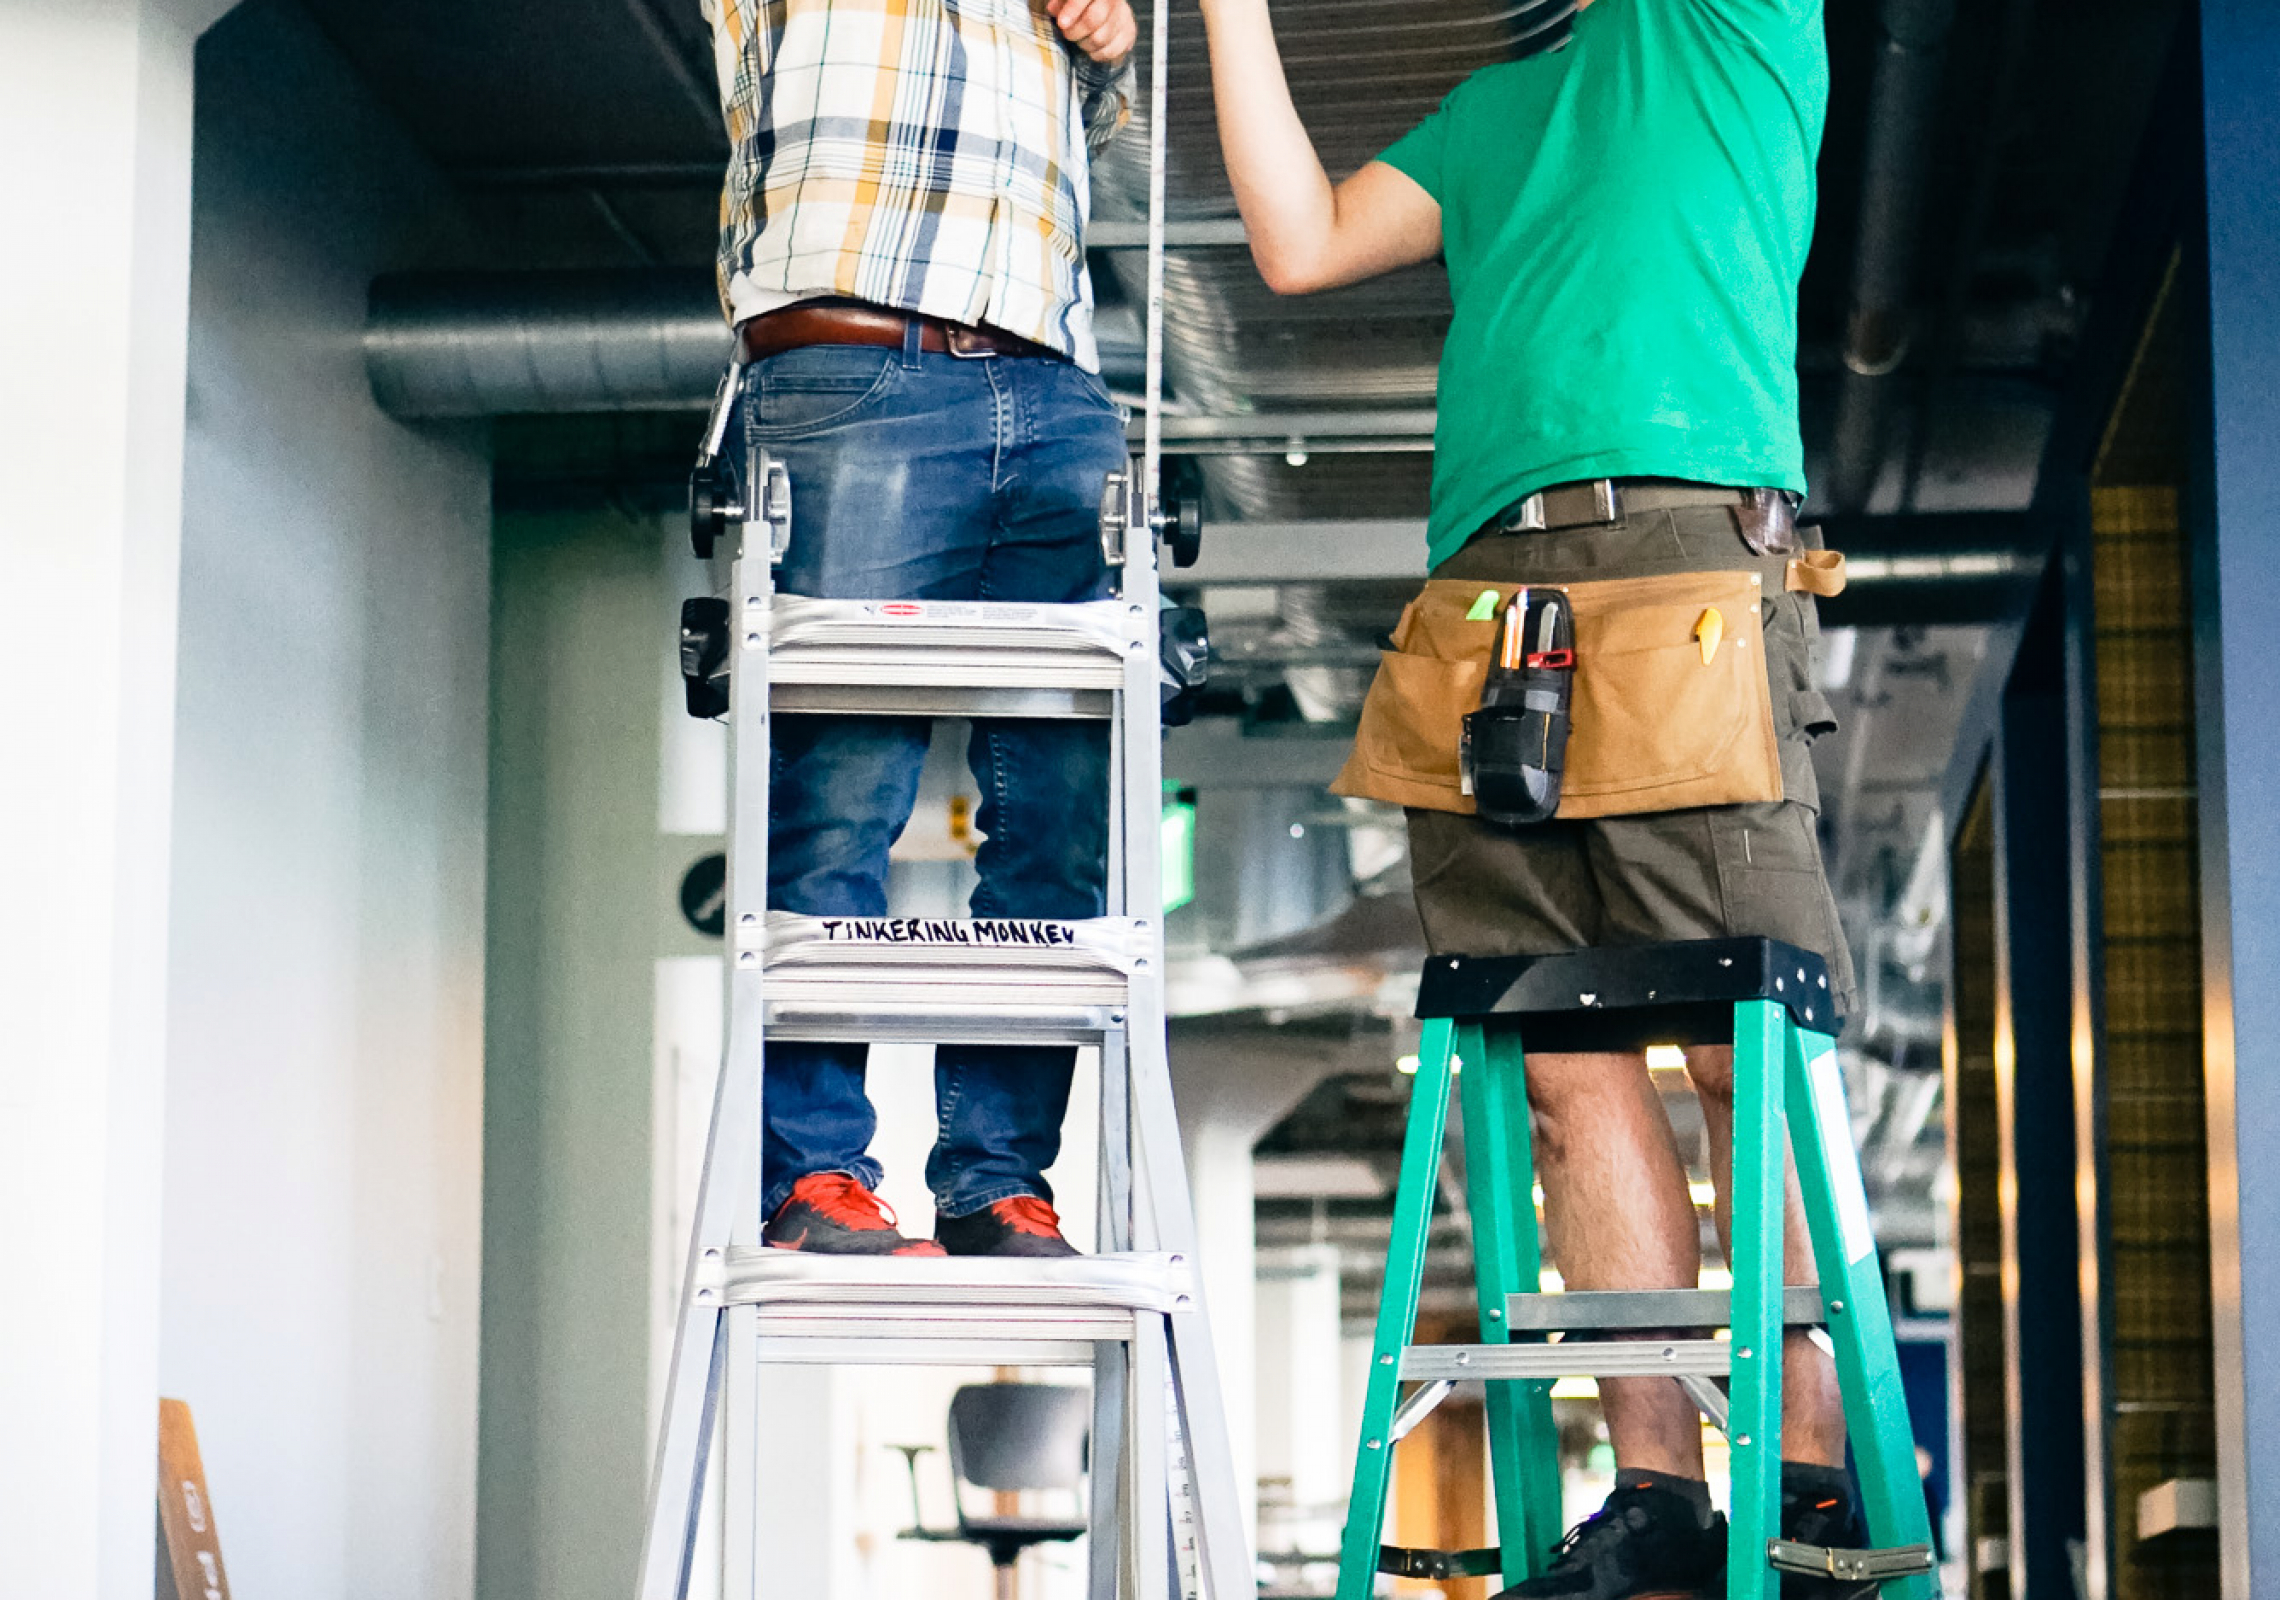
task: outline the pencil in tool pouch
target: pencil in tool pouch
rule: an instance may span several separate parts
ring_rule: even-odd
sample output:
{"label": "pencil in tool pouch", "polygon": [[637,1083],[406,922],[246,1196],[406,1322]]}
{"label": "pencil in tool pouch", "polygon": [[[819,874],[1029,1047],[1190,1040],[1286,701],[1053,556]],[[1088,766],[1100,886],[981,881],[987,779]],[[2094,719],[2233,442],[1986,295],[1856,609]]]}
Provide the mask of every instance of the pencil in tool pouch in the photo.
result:
{"label": "pencil in tool pouch", "polygon": [[1484,820],[1507,826],[1523,826],[1549,820],[1558,811],[1568,735],[1575,659],[1573,617],[1566,594],[1556,589],[1521,589],[1504,610],[1479,709],[1464,718],[1459,760],[1464,782]]}

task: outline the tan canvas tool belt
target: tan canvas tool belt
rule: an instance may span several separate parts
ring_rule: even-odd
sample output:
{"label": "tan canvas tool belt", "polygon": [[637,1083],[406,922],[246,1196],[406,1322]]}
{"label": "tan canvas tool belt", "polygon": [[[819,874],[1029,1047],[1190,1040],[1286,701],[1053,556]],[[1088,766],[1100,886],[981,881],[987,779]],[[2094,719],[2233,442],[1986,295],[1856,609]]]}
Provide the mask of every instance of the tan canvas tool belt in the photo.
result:
{"label": "tan canvas tool belt", "polygon": [[[1574,660],[1570,728],[1557,817],[1571,819],[1780,800],[1784,790],[1763,638],[1763,577],[1754,570],[1721,570],[1561,584],[1572,609]],[[1469,815],[1477,808],[1463,785],[1459,756],[1464,717],[1479,709],[1500,616],[1518,586],[1436,578],[1404,610],[1366,699],[1353,752],[1331,789],[1338,794]],[[1806,549],[1786,564],[1786,589],[1831,596],[1843,588],[1843,556]]]}

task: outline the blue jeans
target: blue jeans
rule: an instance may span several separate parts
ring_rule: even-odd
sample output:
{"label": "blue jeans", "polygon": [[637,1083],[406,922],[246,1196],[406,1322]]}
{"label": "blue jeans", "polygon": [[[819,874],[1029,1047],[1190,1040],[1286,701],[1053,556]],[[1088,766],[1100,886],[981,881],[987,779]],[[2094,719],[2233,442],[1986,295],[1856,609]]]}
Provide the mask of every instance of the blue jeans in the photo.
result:
{"label": "blue jeans", "polygon": [[[1096,522],[1105,476],[1126,461],[1125,428],[1099,380],[1063,360],[923,353],[911,339],[902,350],[826,345],[783,352],[748,369],[742,404],[747,432],[787,468],[794,522],[778,585],[790,593],[829,598],[1079,602],[1109,593]],[[931,729],[927,718],[788,715],[774,718],[768,905],[807,915],[883,915],[890,849],[909,818]],[[981,794],[974,916],[1079,919],[1104,913],[1108,731],[1097,721],[977,720],[968,755]],[[1057,1156],[1073,1071],[1075,1048],[945,1045],[936,1050],[937,1139],[925,1172],[940,1215],[963,1216],[1011,1195],[1051,1196],[1043,1172]],[[841,1171],[875,1187],[882,1169],[867,1152],[878,1120],[865,1091],[866,1045],[790,1042],[765,1052],[763,1210],[772,1217],[802,1175]]]}

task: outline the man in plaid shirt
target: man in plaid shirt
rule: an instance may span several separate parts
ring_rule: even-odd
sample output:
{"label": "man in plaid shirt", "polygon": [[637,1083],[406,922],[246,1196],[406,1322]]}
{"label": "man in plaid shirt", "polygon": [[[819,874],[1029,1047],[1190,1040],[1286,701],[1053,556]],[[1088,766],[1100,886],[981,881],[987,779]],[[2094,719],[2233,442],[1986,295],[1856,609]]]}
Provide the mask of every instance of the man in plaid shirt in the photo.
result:
{"label": "man in plaid shirt", "polygon": [[[740,408],[748,438],[786,466],[794,521],[778,580],[788,592],[827,598],[1078,602],[1109,592],[1096,518],[1105,476],[1126,462],[1125,427],[1098,376],[1084,248],[1090,161],[1129,121],[1135,21],[1129,0],[707,0],[731,153],[721,207],[720,292],[746,362]],[[936,1240],[907,1240],[879,1204],[862,1044],[773,1045],[765,1063],[763,1206],[770,1245],[837,1253],[1068,1255],[1043,1173],[1056,1157],[1074,1063],[1074,1048],[943,1045],[936,1053],[939,1135],[925,1172],[937,1209]],[[931,731],[925,717],[775,717],[768,905],[807,915],[876,916],[886,911],[888,851],[909,817]],[[1107,730],[1092,722],[987,719],[974,724],[968,757],[981,791],[974,916],[1079,919],[1104,912]]]}

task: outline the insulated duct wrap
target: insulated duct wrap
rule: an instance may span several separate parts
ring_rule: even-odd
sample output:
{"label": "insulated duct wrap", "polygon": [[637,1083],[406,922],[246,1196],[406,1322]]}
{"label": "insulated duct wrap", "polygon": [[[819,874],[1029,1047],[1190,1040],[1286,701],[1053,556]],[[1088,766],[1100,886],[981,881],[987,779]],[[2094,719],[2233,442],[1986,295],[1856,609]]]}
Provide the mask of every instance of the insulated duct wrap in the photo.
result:
{"label": "insulated duct wrap", "polygon": [[372,285],[364,347],[374,397],[386,412],[404,418],[471,417],[533,412],[594,413],[702,408],[709,402],[730,353],[730,338],[708,273],[700,270],[657,270],[528,274],[418,274],[381,277]]}

